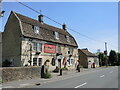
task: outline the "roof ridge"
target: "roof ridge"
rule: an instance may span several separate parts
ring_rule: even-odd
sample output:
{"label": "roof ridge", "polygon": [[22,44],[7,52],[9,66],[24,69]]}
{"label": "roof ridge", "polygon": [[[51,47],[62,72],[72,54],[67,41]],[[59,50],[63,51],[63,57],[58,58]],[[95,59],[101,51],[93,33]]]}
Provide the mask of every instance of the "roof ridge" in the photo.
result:
{"label": "roof ridge", "polygon": [[[90,56],[96,56],[96,55],[89,51],[84,49],[81,49],[82,52],[87,55]],[[88,52],[88,53],[87,54],[87,52]],[[90,55],[90,54],[91,54],[92,55]]]}
{"label": "roof ridge", "polygon": [[[13,11],[10,12],[14,12],[14,13],[28,18],[36,21],[39,22],[38,20],[32,18],[21,14]],[[62,30],[66,32],[68,32],[60,28],[50,25],[46,23],[44,23],[44,24],[57,29]]]}
{"label": "roof ridge", "polygon": [[[39,39],[43,39],[48,40],[46,39],[47,37],[44,37],[45,34],[49,32],[50,31],[51,31],[50,33],[48,36],[48,37],[50,40],[49,36],[50,37],[52,36],[50,34],[52,34],[52,32],[56,32],[55,31],[63,35],[67,35],[71,38],[71,42],[69,43],[68,44],[67,40],[62,40],[65,39],[65,37],[64,36],[60,37],[61,39],[61,41],[58,42],[61,42],[62,41],[63,43],[74,46],[78,46],[76,41],[72,35],[67,31],[64,30],[60,28],[58,28],[54,26],[47,24],[46,23],[42,24],[37,20],[29,17],[27,16],[25,16],[16,12],[12,11],[11,11],[17,18],[18,16],[18,18],[22,23],[22,28],[23,26],[22,32],[23,30],[23,35],[27,37],[35,37]],[[32,26],[29,26],[32,25],[39,26],[41,29],[44,35],[41,34],[39,35],[34,33],[32,30],[33,29]],[[49,31],[46,32],[44,29],[49,30]],[[30,25],[26,26],[27,24],[31,24]],[[52,39],[54,40],[54,38],[51,38]]]}

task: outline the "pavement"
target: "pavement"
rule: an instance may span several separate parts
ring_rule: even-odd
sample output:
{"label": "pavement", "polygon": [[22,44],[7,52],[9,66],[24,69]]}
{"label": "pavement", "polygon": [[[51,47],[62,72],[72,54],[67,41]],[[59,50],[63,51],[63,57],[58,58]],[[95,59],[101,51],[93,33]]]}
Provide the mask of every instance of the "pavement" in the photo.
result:
{"label": "pavement", "polygon": [[[84,69],[81,70],[81,72],[79,72],[75,70],[68,71],[66,72],[62,72],[65,73],[61,76],[60,77],[59,73],[50,73],[52,74],[52,78],[48,79],[41,78],[37,78],[28,80],[22,80],[9,82],[1,84],[0,86],[3,86],[0,88],[46,88],[44,87],[49,88],[66,88],[64,87],[68,88],[72,88],[76,86],[76,88],[79,87],[83,86],[87,84],[87,82],[81,83],[83,82],[79,82],[79,81],[83,81],[87,79],[89,76],[91,81],[95,80],[92,78],[96,77],[95,75],[99,73],[101,75],[100,77],[102,78],[106,76],[101,74],[103,73],[101,73],[97,71],[102,71],[107,72],[105,71],[104,70],[104,69],[109,71],[109,70],[105,68],[107,67],[100,67],[100,68]],[[114,67],[110,67],[111,70]],[[114,70],[112,70],[111,73],[112,74]],[[115,83],[114,87],[117,87]],[[114,76],[117,74],[113,75]],[[115,81],[116,83],[116,78]],[[68,83],[69,81],[69,85]],[[89,85],[88,87],[90,87]],[[110,75],[110,72],[109,73]],[[81,85],[78,85],[79,84]]]}

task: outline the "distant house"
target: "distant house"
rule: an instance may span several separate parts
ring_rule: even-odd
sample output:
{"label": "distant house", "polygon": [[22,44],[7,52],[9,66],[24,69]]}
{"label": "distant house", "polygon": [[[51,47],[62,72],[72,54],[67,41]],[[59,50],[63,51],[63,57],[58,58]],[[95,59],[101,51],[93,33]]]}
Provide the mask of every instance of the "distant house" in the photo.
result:
{"label": "distant house", "polygon": [[2,65],[2,32],[0,32],[0,68]]}
{"label": "distant house", "polygon": [[78,51],[80,63],[84,68],[90,68],[94,67],[95,64],[95,67],[99,67],[99,61],[97,56],[89,51],[88,50],[87,48],[83,49],[78,49]]}
{"label": "distant house", "polygon": [[3,35],[3,63],[5,60],[9,60],[11,65],[9,66],[14,66],[18,67],[23,66],[39,66],[43,65],[45,61],[49,59],[50,63],[50,68],[58,66],[59,68],[62,67],[65,62],[67,62],[67,66],[69,66],[74,67],[74,63],[78,60],[78,52],[77,48],[78,46],[73,36],[69,33],[68,32],[65,24],[63,24],[62,29],[54,27],[44,23],[43,20],[44,15],[40,15],[38,16],[38,20],[35,20],[26,16],[19,14],[13,11],[11,11],[11,13],[5,26],[5,29]]}

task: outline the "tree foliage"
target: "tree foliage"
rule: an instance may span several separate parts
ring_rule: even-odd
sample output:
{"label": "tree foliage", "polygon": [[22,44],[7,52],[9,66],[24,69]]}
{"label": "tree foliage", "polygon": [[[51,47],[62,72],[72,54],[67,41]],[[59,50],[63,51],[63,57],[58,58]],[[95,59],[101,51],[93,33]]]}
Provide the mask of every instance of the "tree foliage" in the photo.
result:
{"label": "tree foliage", "polygon": [[109,61],[110,65],[114,66],[115,65],[117,64],[117,55],[115,51],[113,50],[111,50],[109,54]]}
{"label": "tree foliage", "polygon": [[99,59],[99,64],[100,66],[104,66],[105,65],[104,54],[105,53],[99,53],[98,57]]}
{"label": "tree foliage", "polygon": [[117,64],[120,65],[120,53],[117,53]]}

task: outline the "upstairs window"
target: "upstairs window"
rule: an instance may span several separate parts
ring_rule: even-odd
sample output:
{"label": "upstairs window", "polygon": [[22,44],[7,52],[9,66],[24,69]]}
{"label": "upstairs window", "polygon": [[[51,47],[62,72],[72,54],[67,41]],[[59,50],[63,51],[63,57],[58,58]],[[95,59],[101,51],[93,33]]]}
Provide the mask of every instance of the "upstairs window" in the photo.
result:
{"label": "upstairs window", "polygon": [[60,53],[61,53],[61,48],[59,44],[57,47],[57,52]]}
{"label": "upstairs window", "polygon": [[37,50],[37,43],[35,41],[33,44],[33,48],[36,52]]}
{"label": "upstairs window", "polygon": [[39,51],[43,52],[42,51],[42,43],[39,43]]}
{"label": "upstairs window", "polygon": [[67,35],[65,35],[65,37],[67,40],[67,42],[70,42],[70,37]]}
{"label": "upstairs window", "polygon": [[39,27],[38,26],[34,26],[34,28],[33,28],[35,33],[39,34]]}
{"label": "upstairs window", "polygon": [[73,48],[68,48],[68,54],[73,54]]}
{"label": "upstairs window", "polygon": [[59,38],[59,33],[58,32],[54,32],[55,38],[56,39],[58,40]]}

